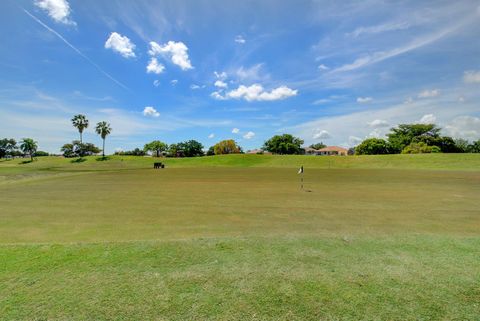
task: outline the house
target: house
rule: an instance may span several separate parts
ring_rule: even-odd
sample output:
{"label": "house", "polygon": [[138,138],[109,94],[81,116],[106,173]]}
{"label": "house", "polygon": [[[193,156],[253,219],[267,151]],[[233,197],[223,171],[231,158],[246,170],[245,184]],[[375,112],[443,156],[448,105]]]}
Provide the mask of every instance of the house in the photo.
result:
{"label": "house", "polygon": [[272,153],[265,151],[261,149],[252,149],[254,150],[249,150],[245,153],[248,154],[258,154],[271,155]]}
{"label": "house", "polygon": [[307,155],[319,155],[319,150],[313,148],[307,147],[303,148],[304,150],[304,154]]}
{"label": "house", "polygon": [[328,146],[324,148],[318,150],[318,155],[339,155],[344,156],[348,155],[348,150],[344,148],[336,146]]}

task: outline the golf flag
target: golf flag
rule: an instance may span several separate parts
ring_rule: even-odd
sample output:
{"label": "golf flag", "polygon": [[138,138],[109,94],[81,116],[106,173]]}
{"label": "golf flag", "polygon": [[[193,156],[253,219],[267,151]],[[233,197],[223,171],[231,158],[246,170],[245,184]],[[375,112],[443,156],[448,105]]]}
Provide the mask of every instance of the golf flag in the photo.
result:
{"label": "golf flag", "polygon": [[298,174],[303,174],[304,170],[303,166],[302,165],[298,171]]}

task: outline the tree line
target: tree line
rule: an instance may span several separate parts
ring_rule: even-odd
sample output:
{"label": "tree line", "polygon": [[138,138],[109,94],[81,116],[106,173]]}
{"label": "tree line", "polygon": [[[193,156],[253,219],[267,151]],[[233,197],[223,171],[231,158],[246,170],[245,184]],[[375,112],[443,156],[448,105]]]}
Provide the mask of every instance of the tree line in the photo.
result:
{"label": "tree line", "polygon": [[[454,139],[448,136],[441,136],[441,128],[434,124],[401,124],[390,130],[385,139],[381,138],[367,138],[357,146],[349,150],[349,154],[357,155],[431,153],[480,153],[480,140],[470,142],[464,139]],[[233,139],[219,141],[205,152],[204,147],[201,143],[195,140],[189,140],[177,143],[171,144],[156,140],[144,145],[143,149],[137,148],[131,151],[117,151],[116,155],[126,155],[143,156],[150,152],[153,156],[180,157],[194,157],[215,155],[243,153],[242,147]],[[105,158],[105,140],[112,130],[111,125],[104,121],[96,124],[95,131],[102,139],[103,145],[101,149],[91,143],[83,143],[83,131],[89,127],[89,122],[85,115],[78,114],[71,119],[72,125],[79,131],[79,139],[63,145],[61,151],[65,157],[80,157],[98,154],[100,151]],[[304,154],[303,140],[290,134],[276,135],[265,141],[259,153],[268,152],[275,154]],[[19,144],[13,139],[0,139],[0,158],[30,155],[32,161],[35,156],[48,156],[47,152],[37,151],[38,143],[30,138],[23,138]],[[310,145],[310,147],[318,150],[326,146],[322,142]]]}

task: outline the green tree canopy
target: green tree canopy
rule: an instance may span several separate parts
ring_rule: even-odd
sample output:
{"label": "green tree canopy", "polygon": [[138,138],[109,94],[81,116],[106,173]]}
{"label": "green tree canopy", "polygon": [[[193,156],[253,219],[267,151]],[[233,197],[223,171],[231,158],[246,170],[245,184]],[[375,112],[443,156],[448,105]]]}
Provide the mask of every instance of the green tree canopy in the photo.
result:
{"label": "green tree canopy", "polygon": [[188,141],[182,142],[177,144],[178,150],[182,152],[184,157],[192,157],[203,156],[204,154],[203,150],[204,146],[199,142],[195,140],[190,140]]}
{"label": "green tree canopy", "polygon": [[480,153],[480,140],[476,140],[478,141],[475,141],[471,144],[468,146],[468,152],[473,153]]}
{"label": "green tree canopy", "polygon": [[20,144],[20,149],[26,154],[30,155],[32,161],[33,161],[33,157],[38,147],[38,143],[32,139],[30,138],[23,138]]}
{"label": "green tree canopy", "polygon": [[385,154],[389,154],[390,152],[390,148],[389,144],[386,140],[379,138],[371,138],[364,140],[362,143],[355,147],[355,154],[358,155],[370,155]]}
{"label": "green tree canopy", "polygon": [[82,143],[78,140],[75,140],[71,143],[65,144],[61,147],[61,151],[63,152],[64,157],[81,157],[85,156],[98,154],[101,150],[93,144],[91,143]]}
{"label": "green tree canopy", "polygon": [[8,155],[12,155],[13,153],[16,149],[17,148],[15,139],[11,138],[10,139],[6,138],[0,140],[0,158],[2,158]]}
{"label": "green tree canopy", "polygon": [[428,144],[425,140],[431,139],[438,138],[441,129],[434,124],[401,124],[395,128],[391,128],[391,132],[387,135],[390,146],[392,152],[396,153],[400,153],[404,148],[412,143],[416,138],[416,142],[422,141]]}
{"label": "green tree canopy", "polygon": [[318,142],[320,143],[313,144],[308,147],[318,150],[326,147],[326,145],[322,142]]}
{"label": "green tree canopy", "polygon": [[156,154],[156,157],[160,157],[160,154],[168,149],[168,145],[165,143],[158,140],[156,140],[149,143],[145,144],[144,149],[145,153],[149,151]]}
{"label": "green tree canopy", "polygon": [[289,134],[284,134],[282,135],[276,135],[271,138],[264,143],[263,149],[275,154],[301,154],[301,145],[305,142],[299,138],[293,136]]}
{"label": "green tree canopy", "polygon": [[219,142],[213,146],[214,152],[215,155],[228,154],[232,154],[241,153],[241,149],[238,145],[233,139],[228,139],[230,140],[224,140]]}
{"label": "green tree canopy", "polygon": [[73,126],[78,129],[80,136],[80,143],[82,143],[82,136],[84,129],[88,127],[89,123],[89,122],[85,115],[79,114],[77,115],[76,115],[71,119],[72,123]]}
{"label": "green tree canopy", "polygon": [[411,154],[430,153],[437,153],[441,152],[441,149],[437,146],[430,146],[423,142],[412,142],[411,144],[407,146],[402,150],[402,154]]}

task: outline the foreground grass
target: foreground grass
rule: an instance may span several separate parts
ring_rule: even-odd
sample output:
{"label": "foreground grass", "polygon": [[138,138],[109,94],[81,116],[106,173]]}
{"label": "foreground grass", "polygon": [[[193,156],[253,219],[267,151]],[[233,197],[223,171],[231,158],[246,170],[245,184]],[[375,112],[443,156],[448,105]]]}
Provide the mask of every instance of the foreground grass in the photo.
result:
{"label": "foreground grass", "polygon": [[[480,313],[480,172],[475,169],[479,161],[476,155],[451,155],[432,159],[414,158],[379,158],[311,157],[237,156],[184,160],[166,159],[167,170],[152,170],[150,158],[111,158],[104,162],[91,158],[78,163],[59,158],[42,158],[37,162],[22,165],[15,161],[0,162],[0,320],[468,320],[477,320]],[[300,190],[296,168],[301,160],[305,165],[305,191]]]}
{"label": "foreground grass", "polygon": [[218,239],[169,242],[144,242],[103,244],[4,246],[0,253],[0,312],[3,320],[477,320],[480,313],[480,268],[480,240],[426,236],[402,238],[366,238],[338,239],[332,238]]}

